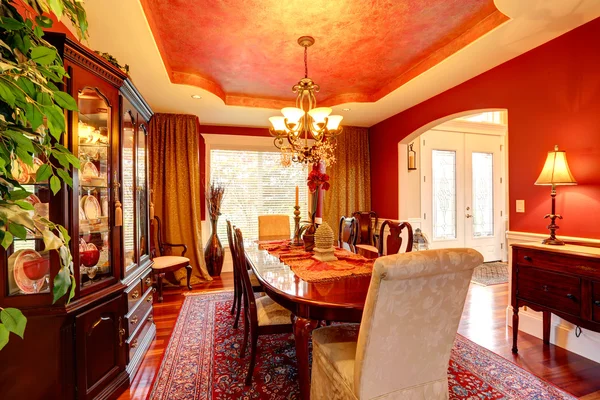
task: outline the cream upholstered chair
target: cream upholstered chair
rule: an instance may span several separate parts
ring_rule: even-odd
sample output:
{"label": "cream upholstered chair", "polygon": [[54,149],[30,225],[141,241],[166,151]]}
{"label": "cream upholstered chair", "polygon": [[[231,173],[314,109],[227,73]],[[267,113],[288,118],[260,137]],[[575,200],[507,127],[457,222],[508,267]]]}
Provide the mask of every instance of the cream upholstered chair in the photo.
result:
{"label": "cream upholstered chair", "polygon": [[482,255],[473,249],[443,249],[397,254],[376,259],[361,324],[324,327],[313,332],[313,354],[311,399],[406,399],[432,400],[448,398],[447,370],[451,351],[461,316],[473,269],[484,261]]}
{"label": "cream upholstered chair", "polygon": [[278,215],[274,214],[272,215],[262,215],[258,216],[258,220],[259,240],[267,240],[290,239],[290,217],[287,215]]}

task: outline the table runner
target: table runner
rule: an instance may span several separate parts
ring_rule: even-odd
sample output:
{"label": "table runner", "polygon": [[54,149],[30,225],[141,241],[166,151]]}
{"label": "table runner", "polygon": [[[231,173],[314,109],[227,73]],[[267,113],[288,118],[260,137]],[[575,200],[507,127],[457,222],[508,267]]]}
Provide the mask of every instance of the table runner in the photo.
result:
{"label": "table runner", "polygon": [[373,265],[375,260],[366,258],[360,255],[335,247],[334,254],[339,260],[323,262],[312,258],[313,253],[305,251],[303,247],[290,246],[288,241],[277,241],[267,242],[261,241],[258,248],[266,250],[272,255],[276,256],[283,262],[290,267],[296,276],[307,282],[321,282],[339,279],[352,276],[371,276]]}

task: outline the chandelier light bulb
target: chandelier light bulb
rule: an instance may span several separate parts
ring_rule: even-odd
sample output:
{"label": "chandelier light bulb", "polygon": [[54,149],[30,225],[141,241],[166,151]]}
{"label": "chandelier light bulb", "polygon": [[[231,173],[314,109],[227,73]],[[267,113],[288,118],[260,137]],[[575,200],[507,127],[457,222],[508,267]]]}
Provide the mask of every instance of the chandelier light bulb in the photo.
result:
{"label": "chandelier light bulb", "polygon": [[302,117],[303,117],[305,113],[302,109],[295,107],[286,107],[281,110],[281,111],[283,115],[287,120],[288,124],[292,124],[297,125]]}
{"label": "chandelier light bulb", "polygon": [[332,110],[331,108],[327,107],[320,107],[309,110],[308,113],[312,118],[315,124],[322,127],[325,122],[325,119],[331,114]]}
{"label": "chandelier light bulb", "polygon": [[343,118],[343,116],[339,115],[331,115],[328,117],[327,128],[328,130],[333,131],[338,129],[341,122]]}

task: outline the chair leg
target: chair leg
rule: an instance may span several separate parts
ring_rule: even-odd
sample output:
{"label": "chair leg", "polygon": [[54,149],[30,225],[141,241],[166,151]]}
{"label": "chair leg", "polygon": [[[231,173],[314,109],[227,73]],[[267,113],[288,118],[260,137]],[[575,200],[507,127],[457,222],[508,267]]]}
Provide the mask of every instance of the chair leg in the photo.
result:
{"label": "chair leg", "polygon": [[[248,315],[249,313],[247,309],[246,302],[245,300],[244,303],[244,333],[242,345],[240,351],[240,358],[242,358],[245,356],[245,352],[247,344],[249,332],[249,328],[250,322]],[[238,316],[239,314],[239,308],[238,310]]]}
{"label": "chair leg", "polygon": [[255,364],[256,358],[257,343],[258,337],[258,331],[257,333],[255,329],[254,332],[251,332],[251,348],[250,361],[246,378],[245,383],[246,386],[250,386],[252,381],[253,372]]}
{"label": "chair leg", "polygon": [[158,302],[161,303],[163,302],[163,275],[162,273],[158,273],[157,276],[158,296]]}
{"label": "chair leg", "polygon": [[242,308],[241,304],[242,300],[242,295],[241,291],[244,290],[240,287],[238,287],[237,298],[237,304],[238,306],[236,311],[236,315],[233,328],[236,329],[238,328],[238,324],[240,317],[241,310]]}
{"label": "chair leg", "polygon": [[192,290],[192,287],[190,283],[191,281],[192,270],[192,266],[190,265],[188,265],[184,268],[186,268],[187,278],[187,286],[189,290]]}
{"label": "chair leg", "polygon": [[230,313],[233,316],[236,310],[237,300],[238,285],[237,284],[237,273],[235,269],[234,270],[234,289],[233,302],[232,307]]}

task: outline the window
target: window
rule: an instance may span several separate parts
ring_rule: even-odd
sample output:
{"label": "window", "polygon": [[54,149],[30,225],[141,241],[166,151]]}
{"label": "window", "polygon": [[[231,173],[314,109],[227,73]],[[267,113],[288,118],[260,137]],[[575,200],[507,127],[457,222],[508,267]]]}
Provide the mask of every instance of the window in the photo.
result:
{"label": "window", "polygon": [[226,219],[230,220],[232,224],[241,229],[245,238],[258,238],[258,216],[266,214],[286,214],[290,216],[290,232],[293,233],[294,223],[295,187],[299,187],[299,202],[302,220],[306,219],[308,190],[306,183],[308,168],[305,164],[294,163],[289,167],[282,167],[280,152],[210,149],[210,163],[211,181],[222,183],[226,187],[217,230],[218,235],[223,245],[227,245]]}
{"label": "window", "polygon": [[456,151],[432,150],[432,167],[433,215],[433,240],[439,240],[456,239],[457,235],[456,218]]}

